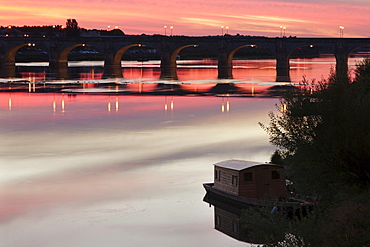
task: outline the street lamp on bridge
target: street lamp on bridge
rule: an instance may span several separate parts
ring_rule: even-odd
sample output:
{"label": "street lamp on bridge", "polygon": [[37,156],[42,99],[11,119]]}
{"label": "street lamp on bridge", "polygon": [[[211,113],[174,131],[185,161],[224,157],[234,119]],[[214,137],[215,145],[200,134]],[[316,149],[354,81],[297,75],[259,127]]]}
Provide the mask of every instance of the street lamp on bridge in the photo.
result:
{"label": "street lamp on bridge", "polygon": [[223,37],[223,32],[224,26],[221,26],[221,30],[222,32],[221,33]]}
{"label": "street lamp on bridge", "polygon": [[339,35],[340,33],[340,38],[343,38],[344,34],[344,26],[339,26],[339,30],[340,32]]}
{"label": "street lamp on bridge", "polygon": [[164,26],[165,35],[166,37],[166,32],[167,26]]}
{"label": "street lamp on bridge", "polygon": [[170,26],[171,33],[171,37],[173,34],[173,26]]}
{"label": "street lamp on bridge", "polygon": [[285,33],[286,27],[284,26],[280,26],[280,37],[285,37]]}

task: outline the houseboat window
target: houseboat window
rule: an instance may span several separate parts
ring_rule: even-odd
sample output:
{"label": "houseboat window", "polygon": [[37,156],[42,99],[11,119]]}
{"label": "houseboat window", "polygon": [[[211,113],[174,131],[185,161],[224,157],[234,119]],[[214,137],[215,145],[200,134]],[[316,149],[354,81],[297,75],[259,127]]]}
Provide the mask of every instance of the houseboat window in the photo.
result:
{"label": "houseboat window", "polygon": [[233,231],[234,233],[238,233],[238,224],[235,222],[233,222]]}
{"label": "houseboat window", "polygon": [[274,179],[280,179],[280,175],[278,171],[277,170],[273,170],[271,173],[271,178]]}
{"label": "houseboat window", "polygon": [[219,217],[219,215],[215,215],[215,224],[219,226],[221,225],[220,215]]}
{"label": "houseboat window", "polygon": [[252,181],[253,179],[253,173],[251,172],[248,172],[244,173],[244,180],[247,181]]}
{"label": "houseboat window", "polygon": [[233,186],[237,186],[237,176],[233,175],[232,176],[232,184]]}
{"label": "houseboat window", "polygon": [[215,170],[215,180],[220,180],[220,170]]}

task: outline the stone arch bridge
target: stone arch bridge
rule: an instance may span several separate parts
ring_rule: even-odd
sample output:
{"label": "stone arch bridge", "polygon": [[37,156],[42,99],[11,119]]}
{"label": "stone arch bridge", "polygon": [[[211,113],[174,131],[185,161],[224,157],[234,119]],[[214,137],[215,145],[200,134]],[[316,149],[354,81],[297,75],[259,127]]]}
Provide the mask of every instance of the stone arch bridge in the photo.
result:
{"label": "stone arch bridge", "polygon": [[161,79],[177,79],[176,66],[176,56],[184,49],[189,49],[189,47],[204,47],[218,54],[218,78],[223,79],[232,78],[232,61],[235,53],[240,49],[246,47],[260,47],[268,50],[275,56],[276,62],[276,81],[281,82],[290,82],[290,69],[289,60],[293,52],[297,49],[304,47],[314,47],[319,50],[323,50],[334,55],[336,59],[336,71],[341,75],[346,76],[348,69],[348,58],[351,52],[363,47],[370,47],[370,38],[280,38],[255,37],[235,36],[212,36],[198,37],[176,36],[165,36],[157,35],[151,36],[142,35],[138,36],[106,37],[53,37],[49,38],[15,37],[0,37],[0,66],[7,71],[12,71],[15,67],[15,56],[18,50],[25,46],[36,46],[48,52],[49,60],[49,69],[62,74],[68,67],[68,55],[70,51],[79,46],[92,46],[104,56],[104,71],[105,77],[122,77],[121,62],[122,56],[129,48],[134,47],[147,46],[155,49],[160,53],[161,61]]}

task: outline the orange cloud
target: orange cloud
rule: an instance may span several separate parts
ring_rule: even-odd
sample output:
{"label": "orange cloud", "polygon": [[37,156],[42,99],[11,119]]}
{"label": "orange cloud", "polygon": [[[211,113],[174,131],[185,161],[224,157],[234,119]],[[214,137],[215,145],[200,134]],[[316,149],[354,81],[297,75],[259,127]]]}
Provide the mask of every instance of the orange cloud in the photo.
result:
{"label": "orange cloud", "polygon": [[39,0],[34,1],[22,0],[14,0],[2,4],[0,8],[2,15],[0,19],[1,25],[39,25],[64,24],[67,18],[76,18],[81,27],[102,29],[108,26],[118,26],[127,33],[132,34],[148,33],[146,34],[163,33],[163,25],[174,26],[174,35],[220,35],[220,26],[229,26],[231,35],[236,33],[254,35],[277,36],[279,32],[279,25],[287,26],[287,34],[295,36],[338,36],[338,26],[342,25],[346,27],[345,34],[349,37],[366,37],[369,30],[367,25],[370,21],[370,5],[367,1],[355,0],[329,0],[323,3],[319,1],[281,1],[233,0],[227,1],[215,0],[211,2],[203,0],[173,1],[162,2],[151,0],[128,0],[123,2],[116,0],[107,1],[99,0],[67,0],[60,2],[54,2]]}

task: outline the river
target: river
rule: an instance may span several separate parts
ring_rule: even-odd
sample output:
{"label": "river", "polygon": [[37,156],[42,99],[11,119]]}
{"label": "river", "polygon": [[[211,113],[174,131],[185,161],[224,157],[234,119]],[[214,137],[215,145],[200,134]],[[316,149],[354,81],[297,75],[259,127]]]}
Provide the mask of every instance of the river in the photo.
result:
{"label": "river", "polygon": [[[268,123],[268,112],[274,110],[279,98],[250,93],[247,98],[224,94],[201,96],[194,93],[185,95],[161,94],[143,94],[160,82],[158,63],[150,62],[123,62],[123,79],[131,88],[128,93],[120,94],[109,92],[89,93],[87,85],[86,91],[42,92],[33,85],[24,85],[21,90],[5,90],[15,86],[4,83],[0,95],[0,147],[0,233],[1,245],[7,247],[125,246],[244,246],[249,244],[237,240],[215,229],[214,209],[202,200],[205,194],[202,183],[213,181],[213,164],[226,159],[241,159],[264,162],[269,160],[274,148],[269,144],[268,135],[259,127],[258,122]],[[235,61],[232,80],[217,80],[217,67],[213,61],[179,61],[178,72],[179,80],[171,83],[180,84],[195,91],[207,90],[221,82],[232,82],[246,90],[262,92],[275,84],[274,60],[251,60]],[[309,79],[327,77],[330,68],[336,65],[333,57],[309,59],[292,59],[292,82],[299,82],[304,75]],[[72,62],[73,80],[101,82],[102,62]],[[17,64],[21,77],[32,82],[43,81],[46,71],[45,64],[31,63],[27,64]],[[350,58],[351,68],[360,58]]]}

